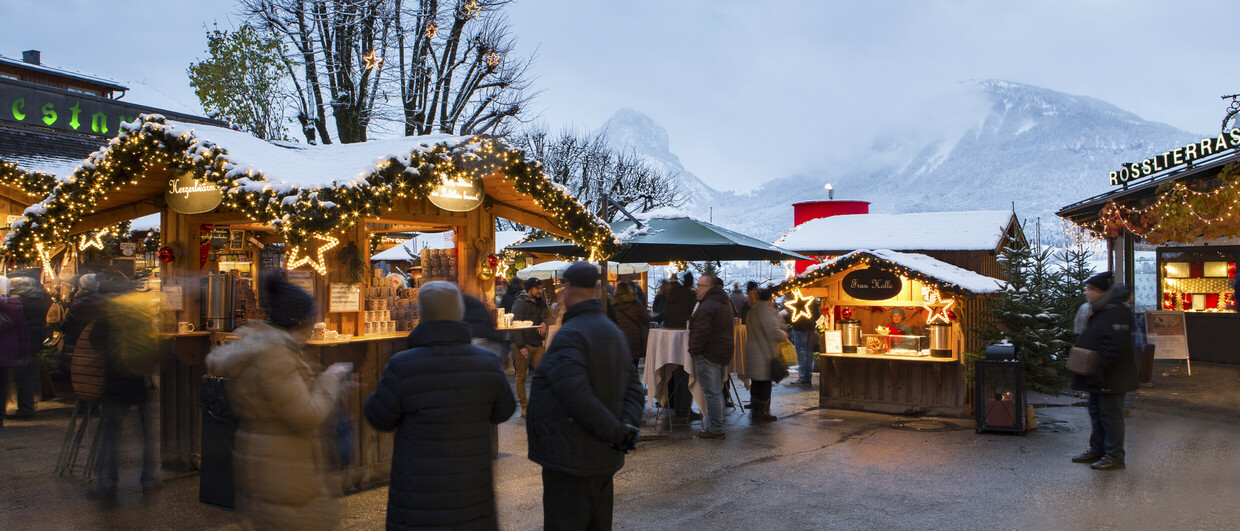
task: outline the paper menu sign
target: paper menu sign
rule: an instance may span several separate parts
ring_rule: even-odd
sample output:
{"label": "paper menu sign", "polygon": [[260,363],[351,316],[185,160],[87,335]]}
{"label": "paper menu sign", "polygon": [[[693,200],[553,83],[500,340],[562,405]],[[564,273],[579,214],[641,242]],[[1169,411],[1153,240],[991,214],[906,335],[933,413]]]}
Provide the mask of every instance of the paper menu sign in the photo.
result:
{"label": "paper menu sign", "polygon": [[829,353],[842,353],[842,331],[838,330],[832,330],[824,332],[823,351]]}
{"label": "paper menu sign", "polygon": [[330,286],[330,295],[329,312],[342,312],[359,311],[361,307],[361,283],[346,284],[340,283],[332,283]]}

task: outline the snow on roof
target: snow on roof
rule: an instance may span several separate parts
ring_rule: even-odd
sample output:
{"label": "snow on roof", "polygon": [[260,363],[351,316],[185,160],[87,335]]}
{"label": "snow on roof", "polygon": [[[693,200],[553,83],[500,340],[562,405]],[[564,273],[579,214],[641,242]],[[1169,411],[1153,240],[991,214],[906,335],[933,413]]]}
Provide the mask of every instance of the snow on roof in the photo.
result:
{"label": "snow on roof", "polygon": [[411,151],[422,149],[429,151],[432,146],[442,143],[452,146],[471,140],[469,136],[432,135],[413,138],[405,137],[348,144],[306,145],[286,143],[276,144],[257,138],[250,134],[225,128],[167,120],[167,129],[171,134],[191,133],[196,138],[210,141],[227,151],[227,158],[235,167],[229,172],[240,176],[249,172],[261,172],[267,182],[251,183],[250,187],[261,190],[264,184],[283,189],[292,184],[299,188],[318,188],[363,183],[363,178],[374,170],[379,162],[393,158],[407,160]]}
{"label": "snow on roof", "polygon": [[83,161],[79,158],[69,158],[42,156],[35,156],[18,155],[6,157],[5,160],[14,164],[23,171],[44,173],[61,179],[72,174]]}
{"label": "snow on roof", "polygon": [[814,265],[793,279],[793,282],[810,280],[829,275],[847,268],[859,261],[867,255],[907,269],[920,275],[947,285],[955,286],[974,294],[987,294],[1002,291],[1003,281],[952,265],[923,254],[899,252],[885,249],[867,250],[862,249],[852,252],[829,261]]}
{"label": "snow on roof", "polygon": [[902,214],[864,214],[842,215],[810,220],[796,227],[774,243],[781,247],[798,252],[838,251],[880,248],[901,251],[915,250],[938,251],[990,250],[998,248],[1014,214],[1007,210],[986,210],[981,211],[933,212]]}

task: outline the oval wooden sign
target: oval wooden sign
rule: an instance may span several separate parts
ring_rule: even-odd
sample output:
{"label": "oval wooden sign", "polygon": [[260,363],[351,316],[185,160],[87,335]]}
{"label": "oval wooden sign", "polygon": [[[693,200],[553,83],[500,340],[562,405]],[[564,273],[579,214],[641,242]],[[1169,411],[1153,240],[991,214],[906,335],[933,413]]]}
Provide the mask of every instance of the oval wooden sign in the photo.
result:
{"label": "oval wooden sign", "polygon": [[901,278],[893,272],[876,268],[869,268],[854,271],[845,276],[841,283],[845,293],[854,298],[862,300],[886,300],[894,297],[900,293],[903,287]]}
{"label": "oval wooden sign", "polygon": [[468,212],[482,204],[484,191],[481,179],[455,178],[447,178],[430,193],[429,199],[431,203],[444,210],[455,212]]}
{"label": "oval wooden sign", "polygon": [[192,173],[186,172],[169,180],[166,189],[165,198],[169,206],[179,213],[186,214],[198,214],[212,211],[222,203],[222,191],[212,182],[195,178]]}

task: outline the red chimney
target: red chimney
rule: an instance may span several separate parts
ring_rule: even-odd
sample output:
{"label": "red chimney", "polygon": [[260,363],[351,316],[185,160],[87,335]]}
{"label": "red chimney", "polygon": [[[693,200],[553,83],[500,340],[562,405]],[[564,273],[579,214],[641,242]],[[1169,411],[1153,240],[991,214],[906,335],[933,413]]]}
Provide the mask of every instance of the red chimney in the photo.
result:
{"label": "red chimney", "polygon": [[[840,215],[867,214],[870,203],[866,201],[840,200],[794,202],[794,226],[799,226],[807,221]],[[795,271],[798,275],[816,262],[797,260],[795,266]],[[833,198],[833,189],[831,194]]]}

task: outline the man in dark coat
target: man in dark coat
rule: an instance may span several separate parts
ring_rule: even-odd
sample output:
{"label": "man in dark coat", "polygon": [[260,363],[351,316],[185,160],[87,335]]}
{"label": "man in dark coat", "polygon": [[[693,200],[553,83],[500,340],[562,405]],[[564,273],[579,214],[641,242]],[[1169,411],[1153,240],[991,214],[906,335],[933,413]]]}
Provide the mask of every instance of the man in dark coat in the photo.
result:
{"label": "man in dark coat", "polygon": [[1086,329],[1076,340],[1075,347],[1098,351],[1100,362],[1094,375],[1073,375],[1072,389],[1089,392],[1088,408],[1091,420],[1090,449],[1073,458],[1074,462],[1091,463],[1091,468],[1098,470],[1120,469],[1125,467],[1123,407],[1125,394],[1138,388],[1137,370],[1133,354],[1132,329],[1134,317],[1128,302],[1132,291],[1126,286],[1113,284],[1113,274],[1105,271],[1086,280],[1085,295],[1093,313]]}
{"label": "man in dark coat", "polygon": [[507,313],[512,313],[512,308],[517,296],[524,289],[521,282],[518,278],[514,278],[509,281],[506,292],[502,295],[499,307],[503,309]]}
{"label": "man in dark coat", "polygon": [[528,424],[529,458],[543,467],[544,530],[611,529],[613,496],[613,475],[624,465],[624,454],[635,447],[643,405],[643,390],[631,358],[625,335],[606,316],[595,294],[599,273],[592,264],[577,261],[563,275],[569,285],[564,296],[567,308],[561,327],[533,378]]}
{"label": "man in dark coat", "polygon": [[389,361],[374,392],[365,400],[364,413],[369,423],[381,431],[396,430],[387,508],[387,528],[498,529],[491,456],[491,427],[512,417],[516,405],[501,364],[493,353],[471,345],[469,325],[461,321],[464,311],[460,292],[454,284],[429,281],[419,289],[418,306],[422,321],[409,335],[409,349],[396,354]]}
{"label": "man in dark coat", "polygon": [[508,336],[511,342],[518,401],[521,407],[522,418],[526,416],[527,406],[526,381],[529,367],[536,366],[540,361],[544,351],[543,338],[547,328],[544,324],[544,313],[545,305],[542,301],[543,289],[541,280],[531,277],[525,281],[525,290],[519,293],[513,305],[513,321],[529,321],[537,328],[511,331]]}
{"label": "man in dark coat", "polygon": [[39,382],[39,375],[41,364],[39,354],[47,337],[46,317],[52,300],[39,281],[37,271],[30,271],[28,276],[15,276],[10,279],[10,295],[20,301],[25,315],[28,339],[28,348],[23,354],[23,362],[13,370],[17,397],[17,410],[12,417],[16,419],[29,419],[35,417],[35,397]]}
{"label": "man in dark coat", "polygon": [[[673,283],[670,287],[667,295],[664,312],[664,327],[682,329],[686,327],[696,302],[696,296],[690,287],[693,284]],[[687,282],[692,282],[692,276],[686,272]]]}
{"label": "man in dark coat", "polygon": [[694,361],[695,377],[702,387],[706,403],[704,429],[697,434],[698,438],[719,439],[724,438],[723,425],[723,404],[722,387],[725,368],[731,361],[734,351],[734,320],[731,302],[715,275],[705,274],[697,282],[698,304],[689,323],[689,352]]}

